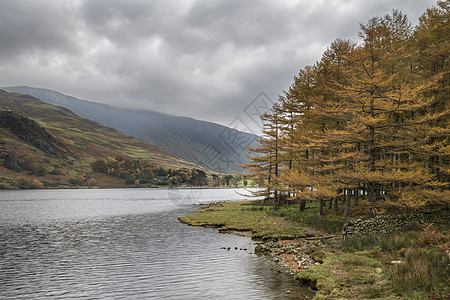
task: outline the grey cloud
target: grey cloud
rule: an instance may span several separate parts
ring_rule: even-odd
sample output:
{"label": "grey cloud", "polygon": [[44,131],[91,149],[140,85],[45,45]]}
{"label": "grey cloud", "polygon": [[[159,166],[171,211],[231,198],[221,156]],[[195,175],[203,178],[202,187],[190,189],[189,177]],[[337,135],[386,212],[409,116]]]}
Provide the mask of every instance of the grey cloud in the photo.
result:
{"label": "grey cloud", "polygon": [[32,52],[59,51],[66,53],[73,53],[80,50],[77,46],[77,42],[74,38],[77,33],[77,22],[70,14],[71,8],[58,1],[1,1],[0,18],[0,59],[9,59]]}
{"label": "grey cloud", "polygon": [[299,69],[318,60],[327,46],[338,37],[356,40],[360,22],[366,22],[370,17],[384,15],[394,9],[400,9],[414,22],[435,1],[385,0],[374,1],[354,0],[311,1],[241,0],[182,0],[176,1],[118,0],[0,0],[0,85],[29,85],[54,89],[81,98],[129,108],[153,110],[228,124],[263,90],[274,100],[283,89],[288,88]]}

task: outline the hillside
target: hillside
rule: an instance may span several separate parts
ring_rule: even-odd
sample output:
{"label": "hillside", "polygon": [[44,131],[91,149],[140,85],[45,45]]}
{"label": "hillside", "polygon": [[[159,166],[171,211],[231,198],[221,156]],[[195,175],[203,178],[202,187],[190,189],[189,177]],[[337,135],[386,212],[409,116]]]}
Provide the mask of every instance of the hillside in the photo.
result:
{"label": "hillside", "polygon": [[52,156],[63,158],[73,157],[73,153],[63,144],[58,141],[35,121],[20,114],[12,110],[0,110],[0,128],[8,131],[17,138],[23,142],[40,150],[46,154]]}
{"label": "hillside", "polygon": [[[132,137],[126,136],[113,129],[101,125],[97,123],[80,117],[65,108],[53,106],[30,96],[6,92],[0,89],[0,183],[7,187],[16,177],[22,177],[28,180],[37,179],[44,182],[49,186],[60,186],[69,185],[70,179],[89,178],[92,171],[90,165],[95,160],[120,156],[126,159],[141,159],[168,168],[195,167],[195,165],[177,158],[159,147],[150,145]],[[101,174],[94,174],[98,186],[111,186],[122,185],[123,181]]]}
{"label": "hillside", "polygon": [[201,121],[185,117],[172,116],[150,111],[135,111],[115,108],[110,106],[78,99],[50,90],[23,86],[5,88],[3,89],[13,92],[30,95],[50,104],[61,106],[69,109],[79,116],[95,121],[101,124],[115,129],[127,135],[132,136],[153,145],[159,146],[174,155],[217,172],[232,173],[236,170],[242,171],[235,163],[241,164],[249,161],[245,153],[247,146],[256,147],[256,135],[240,131],[210,122]]}

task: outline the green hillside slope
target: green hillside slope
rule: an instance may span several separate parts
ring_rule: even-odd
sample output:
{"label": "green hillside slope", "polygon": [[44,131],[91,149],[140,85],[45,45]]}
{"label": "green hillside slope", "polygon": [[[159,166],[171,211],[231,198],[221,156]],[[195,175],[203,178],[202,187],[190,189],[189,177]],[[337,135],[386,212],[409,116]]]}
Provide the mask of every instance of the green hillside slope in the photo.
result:
{"label": "green hillside slope", "polygon": [[98,159],[113,158],[120,156],[126,159],[141,159],[167,168],[196,167],[194,164],[186,162],[172,155],[158,147],[147,144],[132,137],[125,136],[114,129],[109,128],[92,121],[80,117],[65,108],[50,105],[30,96],[0,91],[0,186],[9,188],[17,185],[18,178],[30,181],[37,180],[47,186],[68,186],[87,183],[90,178],[95,178],[89,182],[98,186],[123,186],[122,180],[105,175],[92,173],[90,163]]}

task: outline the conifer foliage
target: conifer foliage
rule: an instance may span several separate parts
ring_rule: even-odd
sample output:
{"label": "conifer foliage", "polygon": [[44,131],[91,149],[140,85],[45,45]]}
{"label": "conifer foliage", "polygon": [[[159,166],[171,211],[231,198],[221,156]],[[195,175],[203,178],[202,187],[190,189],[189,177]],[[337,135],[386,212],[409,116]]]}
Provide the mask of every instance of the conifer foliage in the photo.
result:
{"label": "conifer foliage", "polygon": [[380,209],[391,208],[418,209],[432,205],[448,204],[450,200],[449,180],[450,176],[449,161],[450,157],[449,94],[450,4],[447,0],[437,2],[437,6],[427,10],[419,20],[419,25],[413,28],[405,15],[395,10],[386,16],[373,18],[360,26],[360,42],[338,39],[330,45],[318,62],[301,70],[292,84],[270,111],[263,116],[265,130],[259,148],[249,150],[257,153],[247,165],[250,177],[261,182],[266,188],[264,194],[273,200],[275,210],[283,199],[298,201],[300,211],[308,201],[319,201],[319,215],[327,203],[337,209],[339,202],[346,203],[342,213],[349,216],[351,203],[356,206],[361,199],[372,214]]}

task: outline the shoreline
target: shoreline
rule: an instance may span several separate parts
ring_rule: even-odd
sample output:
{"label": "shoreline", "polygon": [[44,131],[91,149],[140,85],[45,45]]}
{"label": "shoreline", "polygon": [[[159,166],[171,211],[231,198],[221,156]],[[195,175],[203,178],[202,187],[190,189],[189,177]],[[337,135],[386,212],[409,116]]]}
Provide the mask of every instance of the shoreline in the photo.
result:
{"label": "shoreline", "polygon": [[[297,273],[323,263],[323,249],[328,248],[322,240],[335,240],[341,238],[337,235],[332,235],[319,232],[306,227],[302,228],[305,233],[293,236],[284,235],[270,236],[263,236],[249,226],[249,228],[241,227],[233,227],[233,225],[220,222],[206,222],[200,223],[190,218],[197,214],[207,212],[215,207],[223,207],[223,202],[218,202],[206,205],[195,211],[190,215],[178,218],[181,223],[196,227],[204,227],[217,229],[218,233],[228,234],[232,234],[249,237],[256,245],[255,250],[255,254],[265,256],[272,261],[278,264],[280,268],[284,269],[292,275],[299,285],[307,288],[312,292],[317,293],[317,286],[316,282],[302,279],[297,277]],[[239,201],[243,203],[248,201]]]}
{"label": "shoreline", "polygon": [[445,224],[438,232],[432,224],[422,230],[400,231],[388,234],[378,234],[342,239],[342,234],[324,232],[312,228],[325,225],[319,222],[339,224],[333,216],[319,217],[313,211],[297,213],[305,219],[314,219],[317,223],[304,223],[300,220],[293,221],[276,215],[283,215],[283,208],[275,214],[270,206],[264,206],[256,201],[238,201],[234,202],[219,202],[204,206],[190,215],[178,218],[180,222],[193,226],[216,228],[219,233],[228,233],[249,236],[256,244],[255,253],[266,256],[283,267],[288,267],[292,275],[298,282],[300,286],[307,287],[315,292],[314,299],[402,299],[406,298],[419,299],[443,299],[450,296],[448,269],[450,265],[450,247],[449,224]]}
{"label": "shoreline", "polygon": [[[225,234],[234,234],[251,238],[253,242],[257,244],[255,248],[255,253],[263,254],[269,257],[274,261],[282,263],[284,267],[288,267],[293,272],[297,272],[302,271],[319,264],[323,262],[320,258],[320,254],[316,254],[315,252],[326,248],[322,240],[332,240],[341,239],[338,235],[316,234],[308,234],[295,237],[282,237],[278,238],[268,237],[257,237],[252,230],[246,229],[229,228],[226,224],[197,224],[180,217],[179,221],[190,226],[211,228],[216,229],[218,233]],[[315,253],[314,258],[309,254]],[[201,211],[201,209],[194,212],[195,213]],[[314,283],[311,287],[315,288]]]}
{"label": "shoreline", "polygon": [[28,188],[8,187],[4,187],[0,188],[0,190],[12,191],[15,190],[55,190],[62,189],[60,190],[72,189],[76,190],[79,189],[92,189],[96,190],[109,189],[209,189],[213,190],[220,189],[257,189],[257,187],[250,187],[252,188],[244,187],[226,187],[194,186],[141,186],[137,187],[132,185],[130,186],[60,186],[56,187],[34,188]]}

